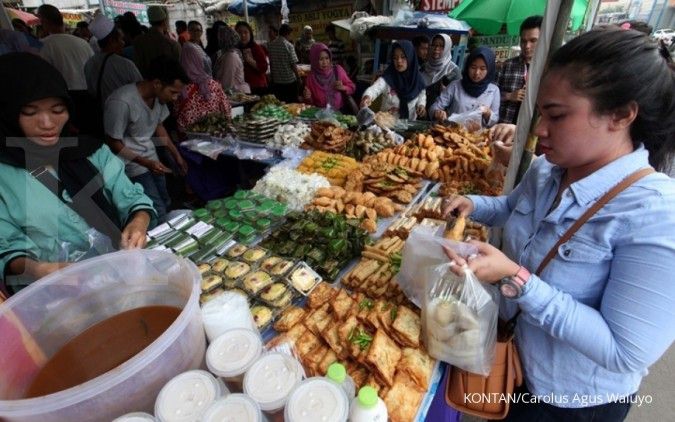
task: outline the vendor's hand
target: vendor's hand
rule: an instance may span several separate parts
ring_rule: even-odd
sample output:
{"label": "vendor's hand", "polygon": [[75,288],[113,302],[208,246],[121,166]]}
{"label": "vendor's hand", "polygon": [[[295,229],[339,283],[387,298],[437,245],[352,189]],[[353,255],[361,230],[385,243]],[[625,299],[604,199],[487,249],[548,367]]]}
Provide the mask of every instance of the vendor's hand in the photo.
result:
{"label": "vendor's hand", "polygon": [[35,262],[29,267],[29,271],[30,275],[36,279],[39,279],[68,266],[71,263],[67,262],[46,262],[38,261],[40,262]]}
{"label": "vendor's hand", "polygon": [[142,165],[147,168],[153,173],[159,175],[173,172],[169,168],[162,164],[161,162],[153,160],[145,160]]}
{"label": "vendor's hand", "polygon": [[478,254],[467,257],[461,257],[454,251],[444,246],[443,248],[446,254],[455,264],[452,271],[459,275],[463,275],[463,267],[467,266],[476,276],[479,280],[493,284],[499,282],[502,278],[513,276],[518,272],[520,266],[509,258],[501,251],[490,244],[471,239],[469,243],[478,249]]}
{"label": "vendor's hand", "polygon": [[361,101],[360,106],[360,108],[363,108],[371,106],[372,100],[369,96],[364,96]]}
{"label": "vendor's hand", "polygon": [[483,119],[488,120],[491,116],[492,112],[490,108],[487,106],[484,105],[480,107]]}
{"label": "vendor's hand", "polygon": [[344,92],[346,92],[346,88],[340,79],[335,82],[334,88],[339,91]]}
{"label": "vendor's hand", "polygon": [[307,87],[305,87],[303,91],[303,98],[306,100],[311,100],[311,92],[309,88]]}
{"label": "vendor's hand", "polygon": [[424,105],[420,104],[416,106],[416,111],[417,117],[422,118],[424,118],[426,115],[426,109]]}
{"label": "vendor's hand", "polygon": [[474,205],[472,201],[468,198],[464,196],[457,195],[449,197],[443,200],[442,205],[442,217],[447,220],[448,217],[451,213],[456,212],[461,216],[466,217],[472,213],[474,209]]}
{"label": "vendor's hand", "polygon": [[434,114],[434,118],[439,121],[444,121],[446,120],[448,116],[446,111],[442,110],[436,110]]}
{"label": "vendor's hand", "polygon": [[508,101],[517,102],[521,102],[524,100],[525,96],[525,89],[523,88],[518,90],[511,92],[507,94],[506,98]]}
{"label": "vendor's hand", "polygon": [[505,166],[508,166],[510,159],[513,147],[513,143],[507,144],[500,141],[497,141],[493,144],[494,148],[494,161]]}
{"label": "vendor's hand", "polygon": [[120,249],[139,249],[145,247],[147,230],[150,220],[150,215],[145,211],[137,211],[121,233],[120,244]]}
{"label": "vendor's hand", "polygon": [[179,168],[180,174],[181,176],[185,176],[187,174],[188,170],[188,165],[187,163],[180,154],[181,153],[179,153],[174,156],[175,161]]}

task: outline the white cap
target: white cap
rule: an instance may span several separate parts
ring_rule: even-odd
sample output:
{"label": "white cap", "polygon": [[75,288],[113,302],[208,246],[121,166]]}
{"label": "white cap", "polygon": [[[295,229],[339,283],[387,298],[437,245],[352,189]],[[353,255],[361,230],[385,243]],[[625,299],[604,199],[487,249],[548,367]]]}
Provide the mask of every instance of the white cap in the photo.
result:
{"label": "white cap", "polygon": [[110,35],[115,28],[114,22],[110,19],[102,14],[98,15],[90,22],[89,27],[90,32],[95,36],[97,40],[101,40]]}
{"label": "white cap", "polygon": [[314,377],[306,380],[299,384],[293,391],[288,399],[285,408],[285,422],[346,421],[349,413],[349,401],[345,392],[340,386],[322,377]]}
{"label": "white cap", "polygon": [[247,329],[239,328],[227,331],[218,337],[214,342],[209,345],[206,355],[206,360],[207,366],[211,372],[218,376],[226,378],[236,377],[245,373],[258,359],[262,352],[262,341],[258,332]]}
{"label": "white cap", "polygon": [[155,404],[155,416],[162,422],[190,422],[199,420],[204,411],[216,400],[229,393],[222,381],[217,380],[208,372],[201,370],[192,370],[181,374],[175,377],[161,389]]}
{"label": "white cap", "polygon": [[243,394],[231,394],[225,398],[216,401],[206,410],[202,417],[202,422],[263,422],[263,416],[259,405],[251,398]]}

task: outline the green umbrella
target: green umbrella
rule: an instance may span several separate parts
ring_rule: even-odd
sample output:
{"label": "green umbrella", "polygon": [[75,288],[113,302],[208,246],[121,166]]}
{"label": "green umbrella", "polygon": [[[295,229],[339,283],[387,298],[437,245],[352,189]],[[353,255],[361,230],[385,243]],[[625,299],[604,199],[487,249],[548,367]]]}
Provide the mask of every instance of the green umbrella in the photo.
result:
{"label": "green umbrella", "polygon": [[[465,21],[477,31],[486,35],[493,35],[499,33],[503,24],[506,24],[508,35],[519,35],[519,27],[526,18],[533,15],[543,15],[546,7],[546,0],[464,0],[448,14],[452,18]],[[588,0],[574,0],[571,16],[573,30],[577,30],[583,22]]]}

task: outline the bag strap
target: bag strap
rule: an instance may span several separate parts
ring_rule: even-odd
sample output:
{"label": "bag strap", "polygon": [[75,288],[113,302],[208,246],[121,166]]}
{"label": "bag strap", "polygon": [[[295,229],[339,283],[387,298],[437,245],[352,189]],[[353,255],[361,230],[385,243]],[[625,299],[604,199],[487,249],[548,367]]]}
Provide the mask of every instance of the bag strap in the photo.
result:
{"label": "bag strap", "polygon": [[[536,270],[535,274],[539,276],[544,269],[556,255],[559,247],[571,239],[572,237],[587,221],[610,201],[627,188],[639,180],[655,171],[652,167],[648,167],[639,170],[631,174],[614,186],[611,190],[607,192],[597,201],[566,231],[549,251]],[[507,321],[504,327],[509,336],[513,335],[517,319],[522,311],[519,308],[515,315]]]}
{"label": "bag strap", "polygon": [[97,80],[96,96],[96,100],[100,103],[101,97],[101,90],[102,78],[105,68],[106,64],[108,60],[114,53],[108,53],[105,57],[102,63]]}

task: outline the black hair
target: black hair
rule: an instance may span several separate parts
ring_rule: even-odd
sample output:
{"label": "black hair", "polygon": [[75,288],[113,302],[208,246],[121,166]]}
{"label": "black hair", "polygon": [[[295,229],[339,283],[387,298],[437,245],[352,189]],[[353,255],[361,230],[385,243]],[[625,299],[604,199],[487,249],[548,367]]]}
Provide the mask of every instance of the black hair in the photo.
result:
{"label": "black hair", "polygon": [[329,32],[335,33],[336,31],[336,26],[334,24],[330,23],[326,26],[325,31],[327,33],[331,33]]}
{"label": "black hair", "polygon": [[173,85],[177,79],[186,84],[190,82],[190,81],[181,65],[177,60],[163,56],[159,56],[151,61],[146,76],[145,80],[159,80],[164,86]]}
{"label": "black hair", "polygon": [[48,4],[43,4],[38,8],[37,13],[40,18],[56,26],[61,26],[64,24],[63,17],[59,9],[52,5]]}
{"label": "black hair", "polygon": [[293,30],[291,26],[287,24],[282,24],[279,29],[278,34],[279,32],[279,35],[284,37],[290,34]]}
{"label": "black hair", "polygon": [[181,32],[181,33],[187,30],[188,24],[183,20],[177,20],[175,23],[175,27],[177,31]]}
{"label": "black hair", "polygon": [[119,26],[123,33],[131,40],[132,40],[142,33],[142,29],[141,25],[133,14],[130,16],[126,14],[122,15],[119,21]]}
{"label": "black hair", "polygon": [[417,48],[422,44],[430,44],[430,38],[424,35],[420,35],[413,38],[412,41],[414,47]]}
{"label": "black hair", "polygon": [[268,27],[268,31],[270,32],[274,32],[278,34],[279,33],[279,29],[274,25],[269,25]]}
{"label": "black hair", "polygon": [[247,28],[250,34],[250,42],[249,44],[253,43],[254,37],[254,33],[253,29],[249,23],[244,21],[238,21],[235,26],[235,30],[236,30],[241,27],[243,27]]}
{"label": "black hair", "polygon": [[675,151],[675,74],[669,67],[666,59],[662,56],[656,43],[641,32],[610,27],[606,27],[588,32],[572,40],[555,52],[551,58],[547,72],[561,71],[575,91],[592,100],[595,113],[605,114],[620,110],[634,103],[638,106],[637,116],[630,127],[630,135],[635,149],[642,143],[649,152],[650,162],[657,170],[663,170],[668,167]]}
{"label": "black hair", "polygon": [[522,34],[523,31],[533,29],[540,29],[542,25],[543,21],[543,16],[539,15],[535,15],[526,18],[521,24],[519,34]]}
{"label": "black hair", "polygon": [[198,25],[203,28],[201,22],[194,20],[192,20],[187,23],[188,28],[192,26]]}

